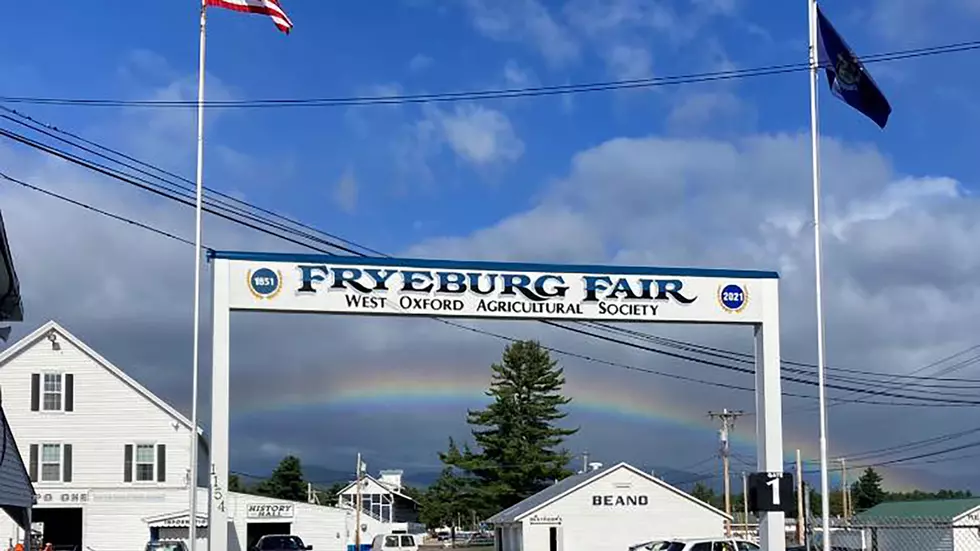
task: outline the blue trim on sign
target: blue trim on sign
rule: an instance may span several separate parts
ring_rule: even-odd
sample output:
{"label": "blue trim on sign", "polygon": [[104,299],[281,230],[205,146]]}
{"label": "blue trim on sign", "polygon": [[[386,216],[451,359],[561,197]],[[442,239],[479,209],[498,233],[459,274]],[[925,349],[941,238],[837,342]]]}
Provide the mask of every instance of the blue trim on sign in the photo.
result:
{"label": "blue trim on sign", "polygon": [[779,274],[774,271],[741,270],[698,268],[670,268],[650,267],[525,263],[490,261],[463,261],[382,257],[363,257],[321,254],[273,253],[229,251],[211,251],[209,256],[218,259],[245,261],[295,263],[332,263],[361,266],[366,265],[435,269],[479,270],[488,271],[518,271],[552,273],[570,273],[691,277],[759,279],[779,279]]}

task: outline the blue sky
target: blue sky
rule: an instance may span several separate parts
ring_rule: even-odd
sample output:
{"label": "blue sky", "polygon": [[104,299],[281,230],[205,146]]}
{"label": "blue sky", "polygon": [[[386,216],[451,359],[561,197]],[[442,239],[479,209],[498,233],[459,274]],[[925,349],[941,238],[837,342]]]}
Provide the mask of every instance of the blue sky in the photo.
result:
{"label": "blue sky", "polygon": [[[389,253],[491,259],[680,264],[779,269],[786,279],[784,351],[788,358],[813,361],[811,251],[804,224],[809,211],[808,86],[806,72],[724,82],[566,96],[423,105],[213,111],[207,116],[206,185]],[[296,28],[285,37],[265,18],[212,9],[208,20],[208,99],[324,98],[506,88],[665,76],[806,62],[806,2],[759,3],[742,0],[500,0],[393,0],[382,7],[356,2],[283,0]],[[894,108],[885,132],[820,88],[829,240],[828,350],[833,364],[903,373],[971,344],[972,305],[979,304],[976,205],[970,193],[979,179],[972,137],[979,118],[972,52],[868,65]],[[7,8],[8,18],[34,23],[5,29],[5,40],[20,47],[0,50],[0,96],[149,99],[194,99],[197,67],[197,8],[191,1],[132,3],[125,10],[98,11],[79,3],[18,3]],[[30,323],[57,317],[179,406],[185,406],[187,376],[162,369],[171,358],[151,357],[113,337],[123,328],[136,343],[156,333],[145,312],[159,311],[180,362],[189,348],[189,303],[189,277],[174,275],[161,303],[119,300],[114,315],[96,315],[38,282],[25,293],[36,298]],[[966,0],[949,0],[938,8],[921,0],[826,0],[822,8],[857,53],[882,53],[975,39],[980,12]],[[193,111],[16,105],[23,112],[191,176],[194,170]],[[0,143],[0,163],[14,175],[73,192],[190,237],[189,213],[97,179],[53,168],[51,162]],[[659,408],[693,421],[640,429],[690,446],[680,457],[654,457],[648,462],[680,466],[714,452],[714,432],[701,420],[702,404],[670,397],[692,389],[662,385]],[[422,336],[420,328],[411,343],[393,338],[349,354],[350,369],[362,361],[390,370],[383,355],[448,378],[460,367],[422,351],[432,342],[453,343],[452,336]],[[838,421],[842,451],[871,448],[861,430],[875,432],[885,446],[910,436],[886,426],[893,411],[855,407]],[[325,465],[342,461],[281,433],[300,413],[288,408],[270,429],[239,436],[271,450],[297,450]],[[210,221],[207,241],[226,247],[265,249],[283,246]],[[645,462],[650,454],[630,448],[636,435],[623,429],[621,436],[594,435],[612,455]],[[145,262],[176,266],[187,252],[147,236]],[[122,252],[111,242],[79,259],[95,279]],[[113,235],[112,224],[75,214],[77,240]],[[935,423],[965,423],[964,417],[937,410],[924,415],[912,438],[933,436]],[[59,261],[21,244],[25,274],[38,275]],[[807,419],[788,422],[797,444],[815,452],[815,426]],[[628,390],[637,380],[575,367],[580,387],[595,377]],[[423,446],[378,462],[432,465],[432,449]],[[498,343],[482,343],[458,354],[483,367]],[[103,292],[158,299],[134,281]],[[366,446],[358,435],[325,433],[349,450]],[[16,231],[43,234],[26,214],[7,223]],[[682,337],[723,345],[735,337],[681,332]],[[54,212],[49,201],[22,199],[29,212]],[[314,364],[297,352],[296,382]],[[599,346],[552,334],[588,353]],[[907,311],[917,311],[923,328],[913,335]],[[244,385],[267,382],[257,365]],[[611,347],[605,354],[637,360],[634,353]],[[585,412],[580,422],[616,422]]]}

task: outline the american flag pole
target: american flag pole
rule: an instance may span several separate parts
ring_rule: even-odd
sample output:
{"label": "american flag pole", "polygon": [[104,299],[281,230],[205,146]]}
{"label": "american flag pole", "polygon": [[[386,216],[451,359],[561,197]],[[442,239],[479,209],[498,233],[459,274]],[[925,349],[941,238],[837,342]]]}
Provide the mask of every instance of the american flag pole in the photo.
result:
{"label": "american flag pole", "polygon": [[[198,441],[198,388],[200,349],[200,300],[202,244],[203,176],[203,168],[205,73],[206,29],[207,0],[201,0],[200,14],[199,61],[197,113],[196,194],[195,223],[195,255],[193,325],[192,396],[192,407],[189,481],[189,551],[197,551],[197,531]],[[210,509],[208,517],[210,527]]]}
{"label": "american flag pole", "polygon": [[814,253],[814,274],[816,309],[817,361],[818,383],[820,475],[822,541],[822,551],[831,551],[830,531],[829,489],[827,460],[827,406],[825,384],[825,332],[822,295],[822,281],[823,277],[820,217],[820,151],[819,146],[818,81],[820,54],[819,50],[818,7],[817,0],[808,0],[809,42],[809,66],[812,184]]}

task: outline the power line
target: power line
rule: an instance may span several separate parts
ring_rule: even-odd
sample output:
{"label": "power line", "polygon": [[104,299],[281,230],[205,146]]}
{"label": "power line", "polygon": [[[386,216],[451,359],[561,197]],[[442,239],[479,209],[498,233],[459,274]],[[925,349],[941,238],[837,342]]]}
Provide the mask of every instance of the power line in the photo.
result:
{"label": "power line", "polygon": [[[662,355],[727,370],[754,375],[755,370],[689,356],[600,335],[572,327],[565,326],[549,320],[541,320],[542,323],[568,331],[592,337],[597,339],[651,352]],[[905,395],[882,390],[870,390],[833,384],[829,384],[825,387],[832,389],[859,392],[869,395],[892,397],[919,401],[949,404],[958,404],[974,406],[980,405],[980,400],[965,400],[950,398],[939,400],[925,396]],[[796,377],[782,376],[783,381],[812,386],[818,384],[813,381]]]}
{"label": "power line", "polygon": [[913,449],[917,449],[945,442],[980,432],[980,427],[969,429],[941,435],[921,440],[906,443],[845,455],[849,459],[867,459],[871,457],[880,457],[894,454]]}
{"label": "power line", "polygon": [[[3,174],[4,179],[27,188],[59,199],[74,205],[153,232],[189,245],[188,240],[148,225],[132,220],[66,197]],[[545,347],[554,352],[575,357],[589,361],[696,383],[750,392],[755,392],[753,388],[701,380],[669,373],[599,359],[550,347]],[[882,452],[890,450],[906,450],[940,442],[974,432],[970,430],[936,437],[910,444],[865,452],[855,456],[870,455],[874,452]],[[968,445],[940,451],[868,466],[885,465],[931,457],[941,454],[968,448],[974,445]],[[436,319],[441,322],[470,331],[513,341],[517,339],[466,326],[445,320]],[[888,405],[910,405],[930,407],[937,407],[932,404],[907,404],[887,402],[870,402]],[[814,396],[783,393],[787,396],[814,399]],[[582,332],[598,338],[604,338],[599,335]],[[937,405],[952,406],[957,404],[945,403]],[[698,363],[706,363],[702,359]],[[114,177],[119,176],[108,174]]]}
{"label": "power line", "polygon": [[[75,147],[134,170],[145,175],[178,187],[190,193],[195,191],[196,182],[155,165],[145,162],[118,150],[87,139],[77,134],[38,120],[16,110],[0,105],[0,109],[9,115],[0,115],[0,117]],[[205,191],[224,200],[219,202],[225,204],[233,203],[326,237],[374,254],[383,255],[381,252],[314,227],[289,217],[282,215],[204,185]],[[68,137],[129,162],[159,173],[155,174],[81,146],[61,136]],[[161,177],[160,174],[184,183],[185,185],[178,184]]]}
{"label": "power line", "polygon": [[[186,205],[191,204],[187,198],[168,193],[145,181],[135,180],[128,175],[55,148],[1,128],[0,134],[21,143],[100,173],[162,196],[176,200]],[[264,233],[281,238],[293,243],[312,248],[321,252],[330,252],[320,248],[289,237],[263,227],[236,218],[207,207],[206,211]],[[627,345],[704,364],[747,373],[755,371],[730,365],[721,364],[687,356],[681,356],[648,347],[640,347],[632,343],[626,343]],[[928,397],[891,394],[881,391],[861,391],[867,394],[873,394],[903,398],[911,400],[930,401]],[[979,402],[956,400],[938,401],[932,399],[933,403],[949,406],[975,405]],[[320,240],[331,246],[358,256],[365,255],[353,249],[327,240]],[[805,384],[815,384],[811,381],[793,378],[785,378],[790,382],[799,382]],[[884,403],[875,401],[876,404],[886,405],[924,405],[911,403]],[[439,322],[459,326],[438,318],[432,318]],[[596,337],[602,337],[588,332],[575,330],[581,333]],[[613,338],[612,342],[624,343]],[[259,217],[260,222],[265,220]]]}
{"label": "power line", "polygon": [[[640,79],[608,81],[576,84],[421,94],[309,98],[291,98],[244,100],[213,100],[204,102],[205,108],[263,108],[355,106],[432,103],[535,97],[631,89],[638,89],[734,80],[801,72],[809,69],[809,63],[789,63],[734,70],[704,72]],[[1,103],[91,107],[123,107],[186,108],[197,107],[197,102],[188,100],[144,100],[96,99],[19,96],[0,96]],[[863,63],[878,63],[969,51],[980,49],[980,40],[913,49],[899,50],[861,57]]]}
{"label": "power line", "polygon": [[[150,183],[138,181],[123,173],[44,144],[5,129],[0,128],[0,135],[11,139],[62,159],[166,198],[172,199],[186,205],[192,204],[189,199],[160,189]],[[638,348],[703,364],[744,373],[753,373],[753,370],[672,353],[604,337],[589,332],[563,326],[550,322],[542,321],[546,324]],[[205,207],[205,211],[250,228],[284,240],[322,252],[330,253],[329,251],[290,237],[253,223],[239,219],[210,207]],[[944,407],[950,407],[966,405],[980,405],[980,402],[950,399],[941,402],[924,397],[888,393],[884,391],[862,391],[868,394],[896,397],[911,400],[940,404]],[[364,256],[364,254],[345,246],[327,241],[329,245],[358,256]],[[786,377],[786,381],[812,385],[816,383],[802,379]],[[432,318],[439,322],[458,327],[462,326],[440,318]],[[892,403],[888,405],[907,405],[904,403]]]}
{"label": "power line", "polygon": [[[188,206],[193,206],[193,202],[181,195],[164,190],[145,181],[120,172],[101,164],[90,161],[7,130],[0,127],[0,135],[43,152],[60,158],[69,162],[136,187],[159,196],[170,199]],[[208,213],[265,234],[285,240],[297,245],[309,247],[309,244],[271,230],[255,223],[235,217],[213,207],[205,206],[203,210]],[[331,247],[360,256],[364,255],[342,244],[330,243]],[[319,249],[328,254],[330,251]],[[260,224],[269,222],[260,220]]]}
{"label": "power line", "polygon": [[0,178],[23,187],[49,196],[90,211],[140,228],[179,242],[190,245],[194,244],[193,242],[177,235],[111,212],[98,208],[86,203],[72,199],[68,197],[34,185],[10,176],[0,170]]}
{"label": "power line", "polygon": [[[633,329],[615,326],[605,322],[585,322],[586,324],[606,331],[619,333],[673,347],[694,351],[707,355],[754,365],[754,355],[660,336]],[[832,371],[864,375],[869,379],[850,378],[838,375],[834,377],[843,380],[875,380],[879,378],[912,380],[915,386],[931,388],[975,388],[969,385],[980,385],[980,379],[960,378],[946,378],[931,376],[919,376],[903,374],[894,374],[827,366],[828,371]],[[931,367],[967,353],[980,349],[980,344],[976,344],[945,358],[933,362],[923,367]],[[781,359],[781,364],[816,369],[816,364]],[[783,368],[786,370],[801,373],[810,373],[810,370],[791,369]],[[914,381],[929,381],[949,384],[937,384],[919,383]],[[971,363],[975,363],[977,359],[971,359]]]}

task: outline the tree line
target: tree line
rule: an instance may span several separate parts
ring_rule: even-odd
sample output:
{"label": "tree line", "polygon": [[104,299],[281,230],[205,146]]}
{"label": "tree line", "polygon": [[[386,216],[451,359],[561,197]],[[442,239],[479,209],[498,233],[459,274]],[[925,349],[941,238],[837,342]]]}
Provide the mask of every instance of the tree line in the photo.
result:
{"label": "tree line", "polygon": [[[895,492],[882,489],[883,478],[875,469],[867,467],[857,481],[850,485],[850,497],[854,514],[859,513],[885,502],[954,499],[971,498],[974,494],[969,490],[940,490],[936,492],[927,492],[919,490],[904,492]],[[698,499],[720,509],[724,507],[724,496],[702,482],[697,482],[690,493]],[[839,488],[829,493],[829,508],[831,516],[843,516],[843,490]],[[821,494],[814,488],[808,487],[809,500],[811,513],[818,516],[821,514]],[[742,493],[731,495],[732,513],[737,514],[744,510],[744,497]]]}

